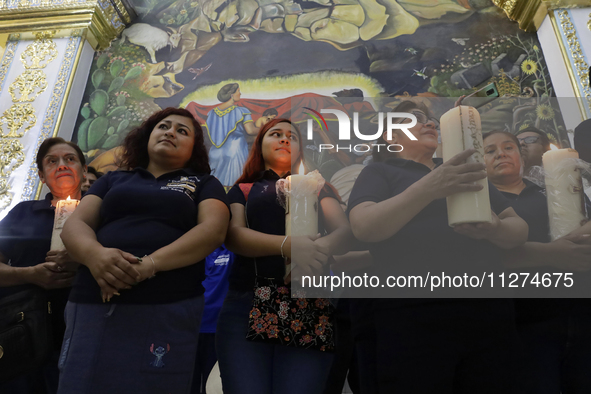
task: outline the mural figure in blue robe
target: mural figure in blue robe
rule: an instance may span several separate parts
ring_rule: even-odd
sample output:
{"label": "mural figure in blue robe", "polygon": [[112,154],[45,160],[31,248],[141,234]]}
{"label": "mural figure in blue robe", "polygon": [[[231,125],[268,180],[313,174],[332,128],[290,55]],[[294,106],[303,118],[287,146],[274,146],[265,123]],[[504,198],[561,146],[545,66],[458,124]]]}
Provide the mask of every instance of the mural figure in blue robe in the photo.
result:
{"label": "mural figure in blue robe", "polygon": [[213,174],[225,186],[232,186],[242,173],[244,165],[248,156],[248,145],[245,134],[256,135],[259,129],[254,123],[251,115],[251,111],[235,104],[240,100],[241,94],[238,82],[223,86],[219,91],[217,97],[222,104],[210,111],[206,121],[209,137],[212,144],[209,154],[209,159]]}

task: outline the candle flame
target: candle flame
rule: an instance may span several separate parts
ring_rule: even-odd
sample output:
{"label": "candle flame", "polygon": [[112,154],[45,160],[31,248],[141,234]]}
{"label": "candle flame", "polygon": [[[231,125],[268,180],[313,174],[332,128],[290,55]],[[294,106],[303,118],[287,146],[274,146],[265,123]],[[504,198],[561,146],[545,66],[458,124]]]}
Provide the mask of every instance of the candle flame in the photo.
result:
{"label": "candle flame", "polygon": [[71,199],[69,195],[66,200],[67,201],[69,201]]}
{"label": "candle flame", "polygon": [[550,144],[550,149],[553,150],[559,150],[559,149],[556,145],[552,144]]}
{"label": "candle flame", "polygon": [[301,162],[298,170],[298,174],[305,175],[305,168],[303,164],[303,161],[302,164]]}

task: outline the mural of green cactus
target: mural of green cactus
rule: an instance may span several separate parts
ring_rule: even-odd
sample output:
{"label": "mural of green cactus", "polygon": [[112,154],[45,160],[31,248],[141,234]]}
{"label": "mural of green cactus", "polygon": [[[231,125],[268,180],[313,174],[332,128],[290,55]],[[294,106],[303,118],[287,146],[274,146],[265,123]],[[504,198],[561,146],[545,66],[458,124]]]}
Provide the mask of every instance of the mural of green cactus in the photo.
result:
{"label": "mural of green cactus", "polygon": [[126,68],[125,58],[119,57],[111,58],[107,52],[98,57],[94,69],[91,74],[89,88],[94,89],[90,95],[88,101],[80,110],[80,114],[84,119],[78,128],[78,144],[84,152],[109,150],[119,145],[130,129],[136,126],[138,122],[129,122],[132,115],[128,100],[130,94],[125,90],[126,82],[136,79],[141,75],[143,68],[135,64],[127,68],[126,74],[122,75]]}

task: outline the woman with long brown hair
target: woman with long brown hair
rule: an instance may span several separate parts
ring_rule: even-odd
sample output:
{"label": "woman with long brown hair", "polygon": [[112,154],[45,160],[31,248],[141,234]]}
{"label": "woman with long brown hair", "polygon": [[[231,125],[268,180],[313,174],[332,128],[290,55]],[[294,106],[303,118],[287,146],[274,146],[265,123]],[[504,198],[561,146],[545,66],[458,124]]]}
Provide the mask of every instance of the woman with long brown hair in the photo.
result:
{"label": "woman with long brown hair", "polygon": [[66,331],[59,364],[61,373],[58,393],[190,393],[203,301],[204,258],[223,243],[230,215],[223,186],[211,175],[201,129],[189,112],[183,109],[168,108],[154,114],[125,138],[124,165],[132,170],[111,172],[100,178],[90,189],[64,227],[62,237],[69,253],[83,265],[73,287],[66,309]]}
{"label": "woman with long brown hair", "polygon": [[[350,234],[348,223],[339,202],[339,196],[329,187],[324,187],[319,196],[319,229],[325,228],[327,235],[323,237],[293,237],[285,235],[285,209],[277,202],[276,181],[289,175],[292,168],[297,168],[302,160],[303,143],[298,129],[288,119],[274,119],[265,125],[258,134],[247,161],[242,175],[229,193],[232,217],[225,244],[237,255],[230,276],[230,288],[218,320],[217,346],[223,389],[226,394],[315,393],[322,393],[332,360],[332,354],[319,351],[264,342],[255,342],[246,340],[250,312],[254,296],[255,277],[273,278],[277,283],[284,283],[285,258],[290,259],[305,272],[320,273],[329,256],[345,252]],[[291,250],[297,250],[297,257]]]}

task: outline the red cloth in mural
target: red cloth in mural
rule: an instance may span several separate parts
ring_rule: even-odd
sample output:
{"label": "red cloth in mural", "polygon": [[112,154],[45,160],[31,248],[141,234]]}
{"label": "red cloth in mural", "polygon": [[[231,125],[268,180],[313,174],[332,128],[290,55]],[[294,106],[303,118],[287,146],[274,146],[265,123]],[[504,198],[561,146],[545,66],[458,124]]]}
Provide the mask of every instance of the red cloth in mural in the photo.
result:
{"label": "red cloth in mural", "polygon": [[[367,101],[342,104],[333,97],[325,96],[312,93],[306,93],[282,99],[241,99],[236,105],[247,108],[251,111],[253,120],[258,119],[265,110],[272,108],[277,110],[279,118],[290,118],[292,121],[297,122],[309,118],[305,113],[305,107],[310,108],[319,112],[322,109],[337,109],[349,114],[352,118],[352,112],[360,112],[375,111]],[[200,124],[205,125],[208,113],[214,108],[220,105],[202,105],[195,102],[190,102],[185,108],[190,111]],[[327,119],[336,119],[335,115],[329,114],[322,114]],[[295,112],[292,114],[292,107]]]}

